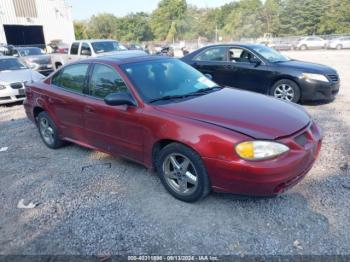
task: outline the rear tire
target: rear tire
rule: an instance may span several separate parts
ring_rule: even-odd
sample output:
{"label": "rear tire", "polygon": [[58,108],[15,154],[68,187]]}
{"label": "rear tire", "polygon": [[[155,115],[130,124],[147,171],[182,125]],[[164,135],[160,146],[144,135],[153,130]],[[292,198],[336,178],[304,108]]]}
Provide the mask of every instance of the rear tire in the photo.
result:
{"label": "rear tire", "polygon": [[283,79],[276,82],[271,89],[270,94],[270,95],[282,100],[290,102],[298,103],[301,97],[301,94],[299,86],[293,81],[288,79]]}
{"label": "rear tire", "polygon": [[193,150],[179,143],[173,143],[166,146],[160,151],[156,157],[156,169],[162,183],[169,193],[176,198],[185,202],[195,202],[206,197],[210,191],[210,184],[206,169],[200,156]]}
{"label": "rear tire", "polygon": [[56,126],[50,117],[46,111],[39,113],[38,117],[37,118],[37,123],[40,135],[42,139],[46,146],[52,149],[57,149],[61,147],[65,144],[65,142],[59,138],[58,130]]}
{"label": "rear tire", "polygon": [[337,50],[342,50],[343,48],[344,47],[340,44],[339,43],[336,47]]}

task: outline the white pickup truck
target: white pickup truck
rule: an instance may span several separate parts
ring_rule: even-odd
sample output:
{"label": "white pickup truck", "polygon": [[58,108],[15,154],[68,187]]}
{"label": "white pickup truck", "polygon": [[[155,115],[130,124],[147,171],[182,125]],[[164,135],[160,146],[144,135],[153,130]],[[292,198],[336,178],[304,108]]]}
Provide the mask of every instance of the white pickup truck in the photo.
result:
{"label": "white pickup truck", "polygon": [[56,70],[60,67],[68,63],[74,62],[79,60],[88,58],[92,57],[96,57],[109,55],[113,55],[123,53],[132,53],[136,55],[134,56],[141,55],[147,55],[147,53],[143,51],[137,50],[129,50],[118,42],[114,40],[80,40],[72,43],[69,49],[68,54],[52,54],[51,59],[54,69]]}

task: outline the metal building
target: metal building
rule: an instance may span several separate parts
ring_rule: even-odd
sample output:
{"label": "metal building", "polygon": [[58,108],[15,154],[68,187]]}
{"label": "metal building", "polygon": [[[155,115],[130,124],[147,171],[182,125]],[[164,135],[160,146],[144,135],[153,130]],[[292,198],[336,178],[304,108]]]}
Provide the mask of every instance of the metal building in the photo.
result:
{"label": "metal building", "polygon": [[0,44],[8,44],[25,46],[28,45],[36,45],[38,46],[47,44],[54,40],[61,40],[66,43],[69,43],[75,40],[73,22],[71,12],[71,7],[63,0],[0,0]]}

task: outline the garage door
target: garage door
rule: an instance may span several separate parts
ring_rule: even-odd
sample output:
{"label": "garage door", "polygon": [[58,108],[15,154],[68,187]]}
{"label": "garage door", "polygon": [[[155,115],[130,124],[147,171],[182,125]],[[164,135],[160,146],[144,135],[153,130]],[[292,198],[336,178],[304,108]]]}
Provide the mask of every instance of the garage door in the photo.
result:
{"label": "garage door", "polygon": [[24,46],[29,45],[36,46],[45,45],[45,41],[43,31],[43,27],[41,26],[32,26],[12,25],[4,25],[4,29],[8,45],[9,44],[19,46]]}

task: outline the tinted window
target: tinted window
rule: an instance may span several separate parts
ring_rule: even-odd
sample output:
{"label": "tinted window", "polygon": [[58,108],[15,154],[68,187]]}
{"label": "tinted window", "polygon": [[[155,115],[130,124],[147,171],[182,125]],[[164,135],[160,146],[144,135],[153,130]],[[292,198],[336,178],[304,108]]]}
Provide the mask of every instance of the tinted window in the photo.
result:
{"label": "tinted window", "polygon": [[84,50],[90,52],[91,55],[91,50],[88,44],[87,43],[83,43],[81,47],[81,55]]}
{"label": "tinted window", "polygon": [[75,64],[77,65],[72,65],[65,68],[53,77],[52,82],[52,84],[68,89],[82,93],[84,88],[84,85],[89,65],[87,64]]}
{"label": "tinted window", "polygon": [[73,43],[71,46],[70,54],[75,55],[79,54],[78,53],[79,45],[79,43]]}
{"label": "tinted window", "polygon": [[104,98],[108,95],[112,93],[121,92],[127,92],[128,88],[118,73],[113,68],[104,65],[96,64],[94,67],[93,74],[92,74],[90,87],[92,96],[100,98]]}
{"label": "tinted window", "polygon": [[226,61],[226,50],[228,50],[224,47],[217,47],[215,48],[211,48],[207,49],[198,55],[195,59],[195,60],[200,61]]}

